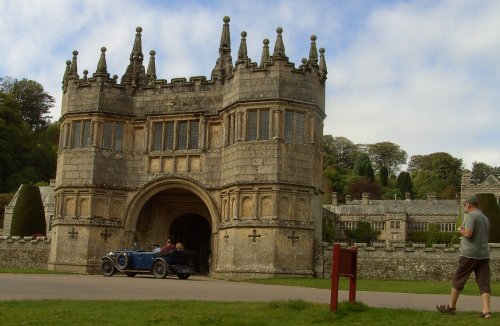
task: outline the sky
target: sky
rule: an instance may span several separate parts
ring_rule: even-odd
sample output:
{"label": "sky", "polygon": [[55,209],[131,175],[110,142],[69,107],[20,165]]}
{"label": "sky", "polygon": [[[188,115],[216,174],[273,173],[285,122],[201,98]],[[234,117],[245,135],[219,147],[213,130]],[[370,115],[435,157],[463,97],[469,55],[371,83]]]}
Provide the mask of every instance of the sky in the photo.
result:
{"label": "sky", "polygon": [[335,137],[345,137],[357,144],[370,144],[387,141],[397,144],[410,156],[444,152],[463,160],[464,168],[471,169],[473,161],[500,167],[500,0],[410,0],[406,1],[374,0],[318,0],[314,1],[282,0],[265,1],[257,0],[182,1],[172,0],[117,1],[105,0],[0,0],[0,77],[27,78],[38,82],[57,100],[51,114],[54,121],[59,120],[62,94],[61,85],[66,60],[71,59],[72,50],[78,50],[78,66],[80,77],[86,68],[90,75],[96,71],[102,45],[107,48],[106,57],[109,74],[121,77],[126,70],[137,26],[143,27],[142,42],[146,65],[150,49],[156,50],[157,78],[170,80],[177,77],[207,76],[208,80],[217,58],[224,16],[230,16],[232,58],[236,59],[242,31],[247,31],[248,56],[256,62],[260,61],[263,38],[269,38],[272,51],[276,37],[276,27],[282,27],[286,56],[299,67],[303,57],[308,57],[311,35],[316,35],[318,48],[323,47],[328,68],[324,132]]}

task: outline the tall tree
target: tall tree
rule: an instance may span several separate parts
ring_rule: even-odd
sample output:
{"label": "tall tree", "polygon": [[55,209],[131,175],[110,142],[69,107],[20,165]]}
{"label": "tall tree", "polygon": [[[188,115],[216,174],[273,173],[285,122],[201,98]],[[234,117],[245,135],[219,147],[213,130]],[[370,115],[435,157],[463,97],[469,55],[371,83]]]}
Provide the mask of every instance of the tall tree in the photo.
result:
{"label": "tall tree", "polygon": [[498,175],[496,174],[500,175],[500,167],[494,167],[490,166],[485,163],[481,162],[475,162],[477,161],[473,162],[472,167],[470,179],[471,182],[477,184],[482,182],[491,174]]}
{"label": "tall tree", "polygon": [[390,173],[394,173],[398,171],[400,166],[406,163],[407,157],[407,153],[399,147],[400,146],[390,142],[378,142],[380,143],[371,144],[367,145],[368,155],[369,155],[375,171],[380,171],[384,166]]}
{"label": "tall tree", "polygon": [[442,152],[438,152],[427,155],[420,155],[412,156],[409,163],[408,168],[413,181],[414,192],[418,198],[425,198],[426,194],[430,192],[434,192],[438,193],[440,198],[447,199],[451,199],[455,198],[455,194],[460,191],[462,164],[462,160],[454,157],[447,153]]}
{"label": "tall tree", "polygon": [[356,175],[366,177],[369,181],[374,181],[374,172],[370,158],[367,153],[360,153],[355,163],[354,168],[354,172]]}
{"label": "tall tree", "polygon": [[370,246],[377,238],[381,231],[372,230],[369,222],[363,221],[359,221],[355,229],[349,230],[344,231],[349,239],[351,239],[358,243],[365,243]]}
{"label": "tall tree", "polygon": [[330,135],[324,135],[323,138],[324,166],[324,168],[331,166],[335,166],[336,169],[344,173],[353,169],[356,159],[359,153],[357,146],[353,142],[348,139],[344,137],[334,137]]}
{"label": "tall tree", "polygon": [[12,85],[4,85],[2,88],[9,90],[9,93],[13,94],[20,106],[21,114],[22,119],[28,123],[33,130],[39,130],[44,127],[49,123],[51,116],[49,116],[50,110],[53,106],[55,101],[53,97],[48,94],[44,89],[42,85],[35,81],[26,79],[19,80],[21,81],[15,80]]}
{"label": "tall tree", "polygon": [[410,173],[406,171],[404,171],[399,174],[396,182],[396,186],[401,194],[403,195],[406,193],[412,193],[412,182]]}

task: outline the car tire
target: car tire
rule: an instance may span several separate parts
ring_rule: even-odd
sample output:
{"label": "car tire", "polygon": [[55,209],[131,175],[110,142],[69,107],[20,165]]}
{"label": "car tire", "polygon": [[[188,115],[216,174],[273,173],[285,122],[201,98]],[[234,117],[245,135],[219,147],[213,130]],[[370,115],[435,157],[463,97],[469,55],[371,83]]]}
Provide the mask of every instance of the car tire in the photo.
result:
{"label": "car tire", "polygon": [[133,277],[137,274],[134,272],[126,272],[126,275],[129,277]]}
{"label": "car tire", "polygon": [[101,264],[101,269],[103,276],[108,277],[112,276],[115,272],[115,268],[112,262],[108,259],[104,259]]}
{"label": "car tire", "polygon": [[152,271],[155,278],[162,279],[166,277],[167,275],[167,264],[162,260],[157,260],[153,265]]}
{"label": "car tire", "polygon": [[122,270],[126,268],[128,264],[128,257],[126,253],[121,253],[117,255],[116,260],[116,264],[118,269]]}
{"label": "car tire", "polygon": [[190,274],[186,273],[179,273],[181,274],[177,274],[177,275],[179,279],[183,279],[184,280],[189,278],[190,276]]}

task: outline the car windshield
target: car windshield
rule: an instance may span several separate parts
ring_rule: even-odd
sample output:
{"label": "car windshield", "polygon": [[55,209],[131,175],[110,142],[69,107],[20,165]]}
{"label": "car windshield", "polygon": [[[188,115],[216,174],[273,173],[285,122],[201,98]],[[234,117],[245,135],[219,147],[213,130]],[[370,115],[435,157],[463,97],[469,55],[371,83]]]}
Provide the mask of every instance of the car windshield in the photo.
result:
{"label": "car windshield", "polygon": [[132,247],[133,250],[140,251],[152,251],[156,245],[150,243],[144,242],[135,242]]}

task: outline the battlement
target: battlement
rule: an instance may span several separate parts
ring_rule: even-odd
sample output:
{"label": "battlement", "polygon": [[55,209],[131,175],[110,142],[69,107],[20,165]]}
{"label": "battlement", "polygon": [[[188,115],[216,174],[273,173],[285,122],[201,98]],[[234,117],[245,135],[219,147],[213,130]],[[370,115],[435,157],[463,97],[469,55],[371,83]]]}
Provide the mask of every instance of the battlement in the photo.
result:
{"label": "battlement", "polygon": [[111,78],[107,70],[105,46],[101,48],[101,53],[95,73],[90,78],[88,70],[84,70],[81,78],[78,72],[77,61],[78,51],[73,51],[73,59],[67,61],[62,83],[63,95],[62,116],[69,113],[98,112],[138,116],[158,113],[183,112],[208,112],[214,114],[234,104],[244,101],[281,100],[309,103],[324,112],[324,84],[327,73],[323,47],[319,49],[319,57],[316,45],[316,36],[312,35],[308,60],[304,57],[298,69],[286,56],[281,27],[276,28],[277,36],[273,53],[269,53],[269,39],[263,39],[263,49],[260,63],[252,62],[247,53],[246,40],[247,32],[242,32],[237,58],[234,65],[231,54],[229,24],[230,18],[225,16],[219,51],[219,55],[209,80],[206,76],[196,76],[187,78],[174,78],[169,82],[165,79],[158,79],[156,73],[155,51],[151,49],[147,70],[144,64],[141,39],[142,27],[137,27],[129,64],[120,80],[116,74]]}

